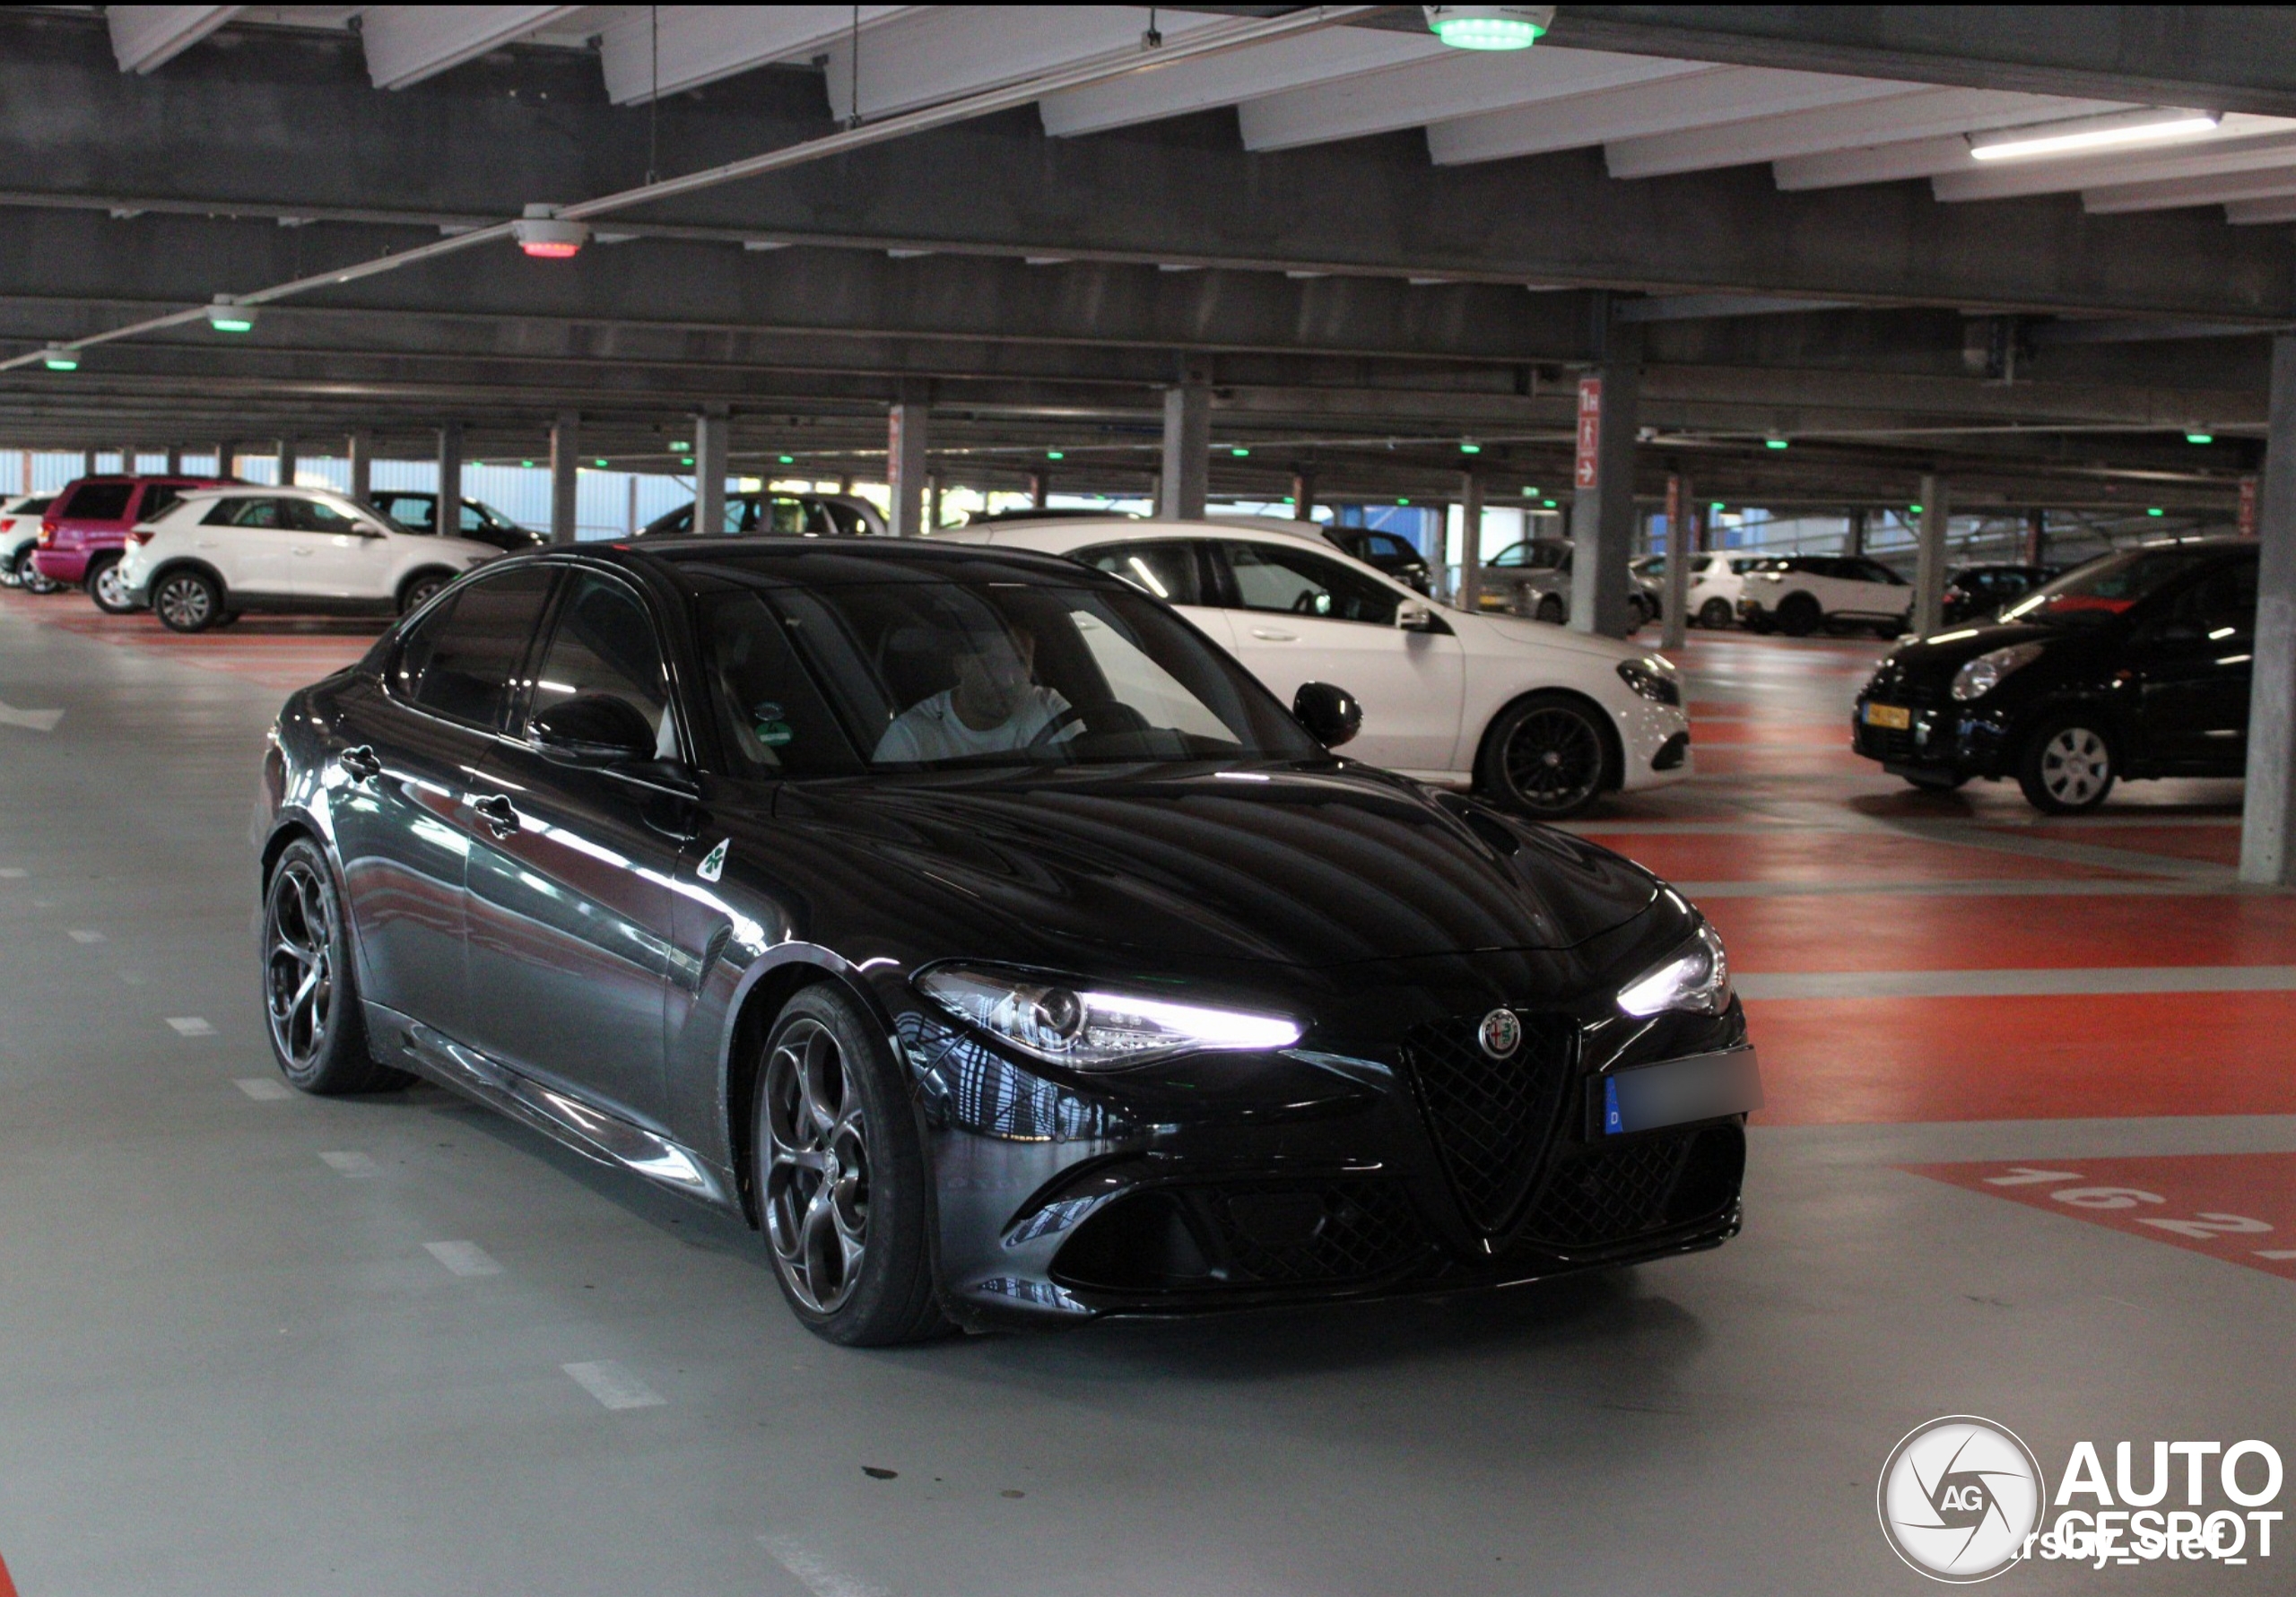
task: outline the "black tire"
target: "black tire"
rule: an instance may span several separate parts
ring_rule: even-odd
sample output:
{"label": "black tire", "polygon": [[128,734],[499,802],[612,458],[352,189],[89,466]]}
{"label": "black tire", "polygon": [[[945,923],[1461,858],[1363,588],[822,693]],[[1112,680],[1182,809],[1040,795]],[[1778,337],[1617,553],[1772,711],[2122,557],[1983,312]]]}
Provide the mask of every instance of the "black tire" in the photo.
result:
{"label": "black tire", "polygon": [[223,623],[223,598],[219,583],[205,574],[191,568],[166,572],[151,588],[152,608],[164,627],[178,633],[196,633]]}
{"label": "black tire", "polygon": [[28,544],[18,553],[16,568],[24,592],[38,595],[47,595],[64,591],[65,585],[39,570],[34,562],[36,544]]}
{"label": "black tire", "polygon": [[799,990],[778,1016],[765,1045],[753,1110],[752,1170],[767,1245],[785,1297],[800,1323],[826,1340],[845,1346],[884,1346],[928,1340],[949,1332],[934,1283],[930,1176],[916,1122],[890,1046],[859,1004],[833,985],[820,983]]}
{"label": "black tire", "polygon": [[291,1084],[309,1094],[329,1096],[390,1090],[410,1083],[411,1075],[377,1063],[369,1052],[358,996],[349,930],[335,874],[323,851],[307,837],[290,843],[274,865],[265,890],[261,952],[263,999],[268,1036],[279,1068]]}
{"label": "black tire", "polygon": [[2037,725],[2025,739],[2020,753],[2017,775],[2020,786],[2029,803],[2045,813],[2064,814],[2087,812],[2102,803],[2117,782],[2118,773],[2113,741],[2101,716],[2072,710],[2048,716]]}
{"label": "black tire", "polygon": [[1509,707],[1493,724],[1484,743],[1477,774],[1477,789],[1499,806],[1542,821],[1561,820],[1587,811],[1612,785],[1610,734],[1598,707],[1568,692],[1546,691],[1530,695]]}
{"label": "black tire", "polygon": [[1810,636],[1822,627],[1825,618],[1822,607],[1813,596],[1804,592],[1787,595],[1777,607],[1777,622],[1779,629],[1788,636],[1799,638]]}
{"label": "black tire", "polygon": [[1556,625],[1565,624],[1567,619],[1567,607],[1559,595],[1550,593],[1540,595],[1533,610],[1533,619]]}
{"label": "black tire", "polygon": [[1735,609],[1726,599],[1717,597],[1705,602],[1699,612],[1699,623],[1703,629],[1720,629],[1727,628],[1735,619]]}
{"label": "black tire", "polygon": [[407,579],[399,595],[398,610],[401,615],[410,614],[423,604],[452,579],[453,574],[446,571],[430,570],[417,572]]}
{"label": "black tire", "polygon": [[126,600],[125,589],[117,575],[121,557],[116,553],[107,553],[92,558],[83,578],[85,590],[99,609],[109,614],[131,614],[137,607]]}

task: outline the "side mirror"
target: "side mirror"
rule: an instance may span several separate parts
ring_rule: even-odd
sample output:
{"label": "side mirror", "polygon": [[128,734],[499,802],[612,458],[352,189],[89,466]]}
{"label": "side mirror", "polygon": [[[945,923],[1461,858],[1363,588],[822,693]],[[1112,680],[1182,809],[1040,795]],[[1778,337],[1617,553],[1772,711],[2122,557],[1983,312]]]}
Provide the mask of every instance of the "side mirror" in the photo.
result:
{"label": "side mirror", "polygon": [[1306,730],[1327,749],[1336,748],[1353,739],[1360,731],[1363,713],[1360,702],[1345,690],[1326,682],[1312,681],[1302,684],[1296,693],[1292,707],[1293,714]]}
{"label": "side mirror", "polygon": [[1396,624],[1400,629],[1415,632],[1434,632],[1439,629],[1439,621],[1431,605],[1405,600],[1398,605]]}
{"label": "side mirror", "polygon": [[623,699],[607,694],[584,693],[549,707],[532,717],[529,730],[533,742],[549,758],[583,766],[607,766],[653,759],[657,737],[643,715]]}

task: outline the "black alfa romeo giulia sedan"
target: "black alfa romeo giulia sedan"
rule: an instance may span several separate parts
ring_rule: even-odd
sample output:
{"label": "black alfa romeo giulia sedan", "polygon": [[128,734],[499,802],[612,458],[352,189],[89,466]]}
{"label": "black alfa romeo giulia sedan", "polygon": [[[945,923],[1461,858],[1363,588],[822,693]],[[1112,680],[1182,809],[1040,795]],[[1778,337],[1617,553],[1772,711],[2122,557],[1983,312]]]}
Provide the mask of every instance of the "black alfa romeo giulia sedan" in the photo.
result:
{"label": "black alfa romeo giulia sedan", "polygon": [[456,584],[381,639],[364,660],[289,699],[265,768],[263,981],[271,1037],[289,1081],[317,1094],[380,1090],[421,1076],[470,1095],[589,1155],[744,1217],[761,1229],[795,1313],[832,1341],[883,1344],[964,1328],[1487,1286],[1712,1246],[1734,1234],[1757,1072],[1718,939],[1680,896],[1615,855],[1332,755],[1361,713],[1337,688],[1310,683],[1291,713],[1175,612],[1118,579],[1048,556],[912,542],[707,539],[510,557]]}

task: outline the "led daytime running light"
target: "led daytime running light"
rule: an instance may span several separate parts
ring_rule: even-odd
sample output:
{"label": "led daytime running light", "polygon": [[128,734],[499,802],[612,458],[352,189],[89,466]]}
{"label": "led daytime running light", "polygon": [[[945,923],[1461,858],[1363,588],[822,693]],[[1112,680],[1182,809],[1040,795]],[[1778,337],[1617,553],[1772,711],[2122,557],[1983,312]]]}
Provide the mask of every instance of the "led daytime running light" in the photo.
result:
{"label": "led daytime running light", "polygon": [[930,968],[918,976],[917,986],[943,1009],[1034,1058],[1088,1070],[1118,1068],[1178,1054],[1200,1051],[1264,1051],[1291,1046],[1300,1039],[1305,1028],[1289,1017],[1233,1010],[1066,983],[1060,976],[977,966],[950,965]]}
{"label": "led daytime running light", "polygon": [[1620,990],[1616,1002],[1625,1014],[1646,1018],[1670,1011],[1718,1015],[1728,1007],[1731,998],[1727,958],[1720,939],[1709,925],[1701,923],[1692,937],[1673,957]]}

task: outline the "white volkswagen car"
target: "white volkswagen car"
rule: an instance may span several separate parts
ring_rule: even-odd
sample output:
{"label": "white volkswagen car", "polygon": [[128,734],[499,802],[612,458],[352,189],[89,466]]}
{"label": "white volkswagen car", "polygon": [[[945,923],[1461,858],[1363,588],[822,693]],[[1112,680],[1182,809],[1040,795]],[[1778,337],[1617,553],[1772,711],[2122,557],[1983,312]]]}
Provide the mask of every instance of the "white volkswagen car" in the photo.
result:
{"label": "white volkswagen car", "polygon": [[130,603],[151,608],[171,630],[194,633],[227,621],[243,612],[400,614],[413,610],[462,571],[498,556],[501,551],[477,541],[412,534],[371,508],[326,490],[246,485],[187,491],[155,519],[132,529],[119,571]]}
{"label": "white volkswagen car", "polygon": [[1559,820],[1582,812],[1606,792],[1652,787],[1688,775],[1690,738],[1678,673],[1668,660],[1630,645],[1510,616],[1474,614],[1432,605],[1411,589],[1307,534],[1220,524],[1092,518],[986,525],[935,534],[936,538],[1054,552],[1124,577],[1176,607],[1289,703],[1307,681],[1329,681],[1356,697],[1364,714],[1350,755],[1437,785],[1470,788],[1535,819]]}
{"label": "white volkswagen car", "polygon": [[0,585],[41,593],[55,592],[60,585],[39,573],[31,563],[43,514],[52,501],[53,495],[17,496],[0,503]]}

